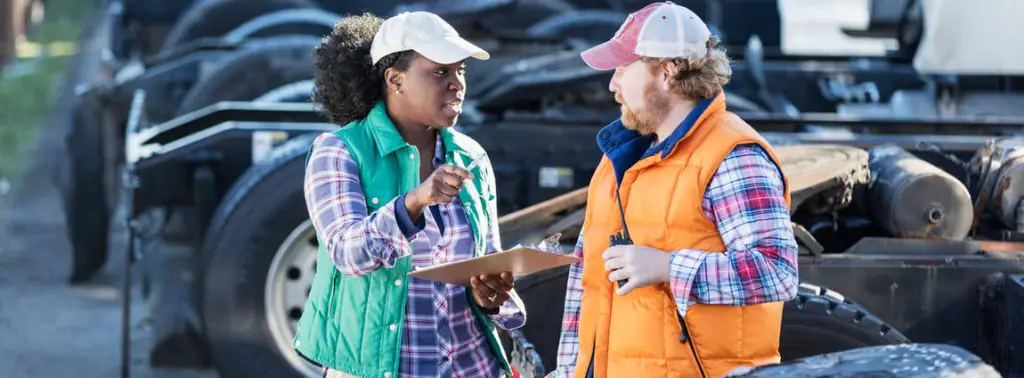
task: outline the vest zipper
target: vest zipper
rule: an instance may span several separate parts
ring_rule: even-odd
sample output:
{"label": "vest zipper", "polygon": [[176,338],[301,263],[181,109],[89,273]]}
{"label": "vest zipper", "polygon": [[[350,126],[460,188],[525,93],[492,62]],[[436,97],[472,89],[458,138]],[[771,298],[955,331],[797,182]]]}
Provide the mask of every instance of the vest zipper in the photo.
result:
{"label": "vest zipper", "polygon": [[677,317],[679,320],[682,330],[680,337],[680,342],[684,343],[688,343],[693,356],[695,362],[701,375],[701,377],[706,378],[707,376],[704,370],[701,362],[697,354],[694,341],[688,332],[688,328],[686,323],[682,316],[681,317],[677,311],[676,313]]}
{"label": "vest zipper", "polygon": [[[620,233],[610,235],[610,245],[614,246],[619,245],[633,245],[626,223],[621,197],[619,190],[619,185],[616,185],[615,191],[618,208],[623,231]],[[689,339],[689,345],[694,359],[702,378],[707,378],[707,377],[696,351],[693,341],[689,334],[687,326],[682,316],[676,311],[682,330],[680,337],[680,342],[686,343]],[[618,280],[619,287],[623,286],[627,283],[626,280]]]}

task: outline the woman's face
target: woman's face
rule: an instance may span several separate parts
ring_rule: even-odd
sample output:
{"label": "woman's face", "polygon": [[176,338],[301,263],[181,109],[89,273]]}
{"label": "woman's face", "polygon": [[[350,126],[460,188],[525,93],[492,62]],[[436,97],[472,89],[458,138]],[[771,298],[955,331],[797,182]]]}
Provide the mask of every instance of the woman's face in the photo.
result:
{"label": "woman's face", "polygon": [[408,69],[404,72],[397,72],[401,93],[390,93],[399,108],[391,111],[401,114],[401,118],[437,129],[455,126],[458,116],[462,113],[462,105],[465,95],[466,86],[465,79],[465,61],[448,64],[439,64],[418,54],[412,60]]}

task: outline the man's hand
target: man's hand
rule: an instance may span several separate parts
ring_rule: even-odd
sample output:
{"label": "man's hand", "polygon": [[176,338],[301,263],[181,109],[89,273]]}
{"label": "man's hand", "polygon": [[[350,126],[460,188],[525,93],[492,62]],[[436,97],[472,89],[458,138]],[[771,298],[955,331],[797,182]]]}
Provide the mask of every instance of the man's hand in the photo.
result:
{"label": "man's hand", "polygon": [[513,288],[514,279],[510,272],[504,272],[499,275],[494,274],[488,275],[482,275],[471,277],[471,284],[474,298],[477,304],[489,310],[497,309],[507,301],[510,297],[510,292]]}
{"label": "man's hand", "polygon": [[672,254],[664,251],[639,245],[623,245],[609,247],[602,255],[605,262],[605,269],[610,272],[607,278],[613,282],[624,279],[629,280],[625,285],[617,289],[617,294],[624,295],[638,288],[665,282],[669,280],[670,265]]}

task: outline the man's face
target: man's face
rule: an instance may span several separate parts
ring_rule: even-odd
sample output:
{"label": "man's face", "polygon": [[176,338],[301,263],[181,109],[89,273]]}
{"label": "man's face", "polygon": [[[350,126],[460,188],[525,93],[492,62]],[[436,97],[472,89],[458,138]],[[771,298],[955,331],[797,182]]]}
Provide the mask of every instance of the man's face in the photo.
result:
{"label": "man's face", "polygon": [[621,105],[622,123],[626,128],[637,131],[642,135],[650,135],[655,132],[658,126],[669,111],[669,95],[664,88],[663,81],[657,71],[657,67],[641,61],[637,61],[630,64],[617,68],[610,83],[609,88],[615,95],[615,99]]}

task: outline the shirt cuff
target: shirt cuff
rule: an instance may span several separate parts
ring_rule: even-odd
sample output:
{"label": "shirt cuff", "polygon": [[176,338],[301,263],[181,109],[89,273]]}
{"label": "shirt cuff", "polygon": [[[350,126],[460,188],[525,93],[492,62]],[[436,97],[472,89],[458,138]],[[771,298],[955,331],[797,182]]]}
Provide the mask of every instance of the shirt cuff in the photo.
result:
{"label": "shirt cuff", "polygon": [[688,249],[684,249],[673,253],[670,262],[670,288],[676,303],[679,314],[685,317],[695,280],[699,269],[704,260],[707,253],[702,251]]}
{"label": "shirt cuff", "polygon": [[395,206],[396,220],[401,231],[406,238],[412,238],[417,233],[421,231],[425,228],[425,217],[421,214],[417,222],[413,222],[405,204],[405,200],[406,194],[402,194],[396,198]]}

